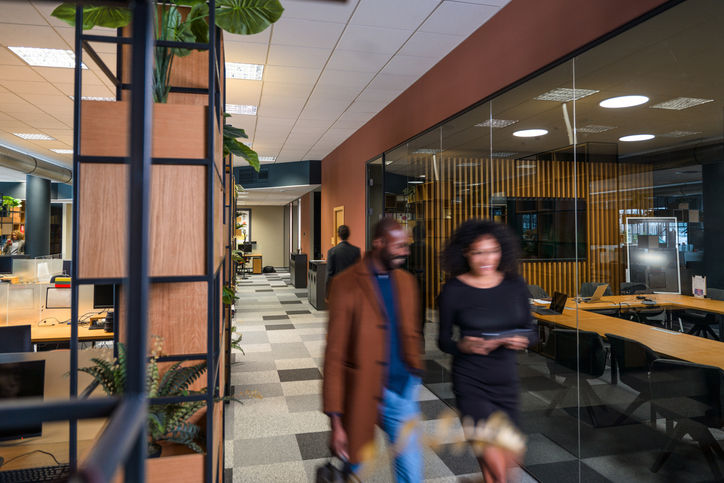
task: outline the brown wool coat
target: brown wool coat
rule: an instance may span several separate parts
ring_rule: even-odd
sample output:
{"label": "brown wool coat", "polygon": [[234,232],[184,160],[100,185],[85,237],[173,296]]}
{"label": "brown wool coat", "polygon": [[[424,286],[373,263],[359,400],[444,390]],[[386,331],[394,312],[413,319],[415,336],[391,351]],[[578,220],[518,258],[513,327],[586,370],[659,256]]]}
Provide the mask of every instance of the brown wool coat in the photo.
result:
{"label": "brown wool coat", "polygon": [[[376,293],[369,266],[369,257],[367,256],[335,279],[330,297],[328,336],[325,356],[323,390],[323,409],[326,414],[337,413],[342,414],[342,423],[348,437],[351,463],[357,463],[361,460],[359,450],[374,439],[374,427],[378,420],[378,405],[381,399],[388,362],[388,325]],[[400,268],[391,272],[398,309],[398,319],[404,362],[415,371],[422,371],[423,342],[418,294],[418,285],[414,276]]]}

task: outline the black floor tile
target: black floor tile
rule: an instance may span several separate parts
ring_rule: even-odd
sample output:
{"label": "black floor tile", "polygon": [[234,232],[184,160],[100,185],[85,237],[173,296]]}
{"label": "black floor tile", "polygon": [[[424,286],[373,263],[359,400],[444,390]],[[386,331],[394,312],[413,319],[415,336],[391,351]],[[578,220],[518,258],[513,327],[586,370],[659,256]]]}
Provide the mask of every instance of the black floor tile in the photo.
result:
{"label": "black floor tile", "polygon": [[564,386],[553,380],[548,377],[542,376],[535,377],[527,377],[521,378],[520,382],[522,391],[527,392],[531,392],[549,390],[561,390],[565,389]]}
{"label": "black floor tile", "polygon": [[525,468],[535,477],[541,481],[549,481],[559,483],[576,483],[580,482],[593,483],[613,483],[584,463],[581,463],[580,470],[581,474],[579,480],[579,462],[575,460],[563,462],[529,466]]}
{"label": "black floor tile", "polygon": [[425,360],[426,367],[425,371],[424,382],[426,384],[435,384],[447,382],[452,382],[451,372],[446,369],[440,364],[436,361],[432,360]]}
{"label": "black floor tile", "polygon": [[266,315],[262,316],[263,321],[282,320],[287,320],[289,319],[288,315]]}
{"label": "black floor tile", "polygon": [[480,467],[469,445],[466,445],[462,454],[454,449],[452,444],[445,444],[438,447],[435,451],[438,456],[445,464],[456,476],[474,473],[480,473]]}
{"label": "black floor tile", "polygon": [[233,468],[228,468],[224,470],[224,474],[223,481],[225,483],[233,483]]}
{"label": "black floor tile", "polygon": [[422,415],[422,420],[434,420],[439,418],[441,414],[450,409],[449,406],[439,399],[434,399],[436,400],[420,401],[420,407]]}
{"label": "black floor tile", "polygon": [[297,293],[296,296],[300,298],[307,298],[308,294],[306,293]]}
{"label": "black floor tile", "polygon": [[286,330],[295,329],[295,326],[292,324],[279,324],[275,325],[265,325],[267,331],[274,330]]}
{"label": "black floor tile", "polygon": [[308,310],[297,310],[295,311],[286,311],[287,315],[301,315],[310,314],[312,313]]}
{"label": "black floor tile", "polygon": [[256,292],[273,292],[273,289],[258,289],[256,290],[254,291]]}
{"label": "black floor tile", "polygon": [[301,369],[296,369],[278,370],[280,382],[304,381],[309,380],[322,380],[322,375],[318,368],[303,368]]}
{"label": "black floor tile", "polygon": [[280,304],[286,305],[297,304],[302,304],[302,301],[298,300],[300,301],[294,300],[290,300],[292,301],[280,301]]}
{"label": "black floor tile", "polygon": [[300,433],[295,435],[297,440],[300,452],[303,460],[308,460],[324,458],[330,458],[331,454],[328,447],[331,431],[324,431],[326,432]]}

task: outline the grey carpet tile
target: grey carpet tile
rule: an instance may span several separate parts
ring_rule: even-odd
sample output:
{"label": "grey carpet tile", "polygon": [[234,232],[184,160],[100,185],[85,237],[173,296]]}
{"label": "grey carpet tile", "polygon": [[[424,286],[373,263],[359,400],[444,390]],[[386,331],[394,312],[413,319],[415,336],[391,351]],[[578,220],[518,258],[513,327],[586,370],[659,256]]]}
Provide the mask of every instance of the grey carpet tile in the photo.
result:
{"label": "grey carpet tile", "polygon": [[457,444],[442,444],[434,451],[437,455],[454,475],[463,475],[480,472],[480,467],[469,445],[465,445],[461,447]]}
{"label": "grey carpet tile", "polygon": [[295,434],[298,445],[299,451],[303,460],[307,460],[323,458],[331,458],[331,453],[328,446],[331,433],[331,431],[326,431],[322,432],[306,433]]}
{"label": "grey carpet tile", "polygon": [[231,374],[243,372],[248,372],[269,371],[278,369],[274,361],[264,361],[254,360],[252,357],[246,358],[242,357],[231,366]]}
{"label": "grey carpet tile", "polygon": [[581,482],[592,483],[613,483],[602,475],[583,462],[580,465],[580,480],[579,477],[579,465],[578,461],[565,461],[561,462],[536,465],[531,465],[526,467],[531,473],[535,477],[544,482],[569,483],[577,483]]}
{"label": "grey carpet tile", "polygon": [[325,333],[311,334],[300,334],[300,337],[302,341],[313,341],[326,340],[326,331]]}
{"label": "grey carpet tile", "polygon": [[263,314],[262,319],[266,321],[279,320],[285,320],[289,319],[288,315],[284,314],[286,315],[264,315]]}
{"label": "grey carpet tile", "polygon": [[278,378],[280,382],[300,381],[317,380],[322,380],[322,375],[317,367],[313,368],[308,368],[292,369],[278,370]]}
{"label": "grey carpet tile", "polygon": [[[267,324],[266,326],[266,330],[268,331],[279,330],[291,330],[296,328],[293,324]],[[266,319],[264,320],[268,320],[270,319]]]}
{"label": "grey carpet tile", "polygon": [[287,406],[290,413],[301,412],[322,411],[322,399],[320,395],[316,394],[309,394],[305,395],[289,396],[286,399]]}
{"label": "grey carpet tile", "polygon": [[241,347],[245,344],[268,343],[269,339],[266,332],[260,331],[244,331],[237,329],[237,337],[241,334],[242,339],[240,343]]}
{"label": "grey carpet tile", "polygon": [[277,382],[273,383],[253,384],[243,384],[236,386],[232,386],[232,395],[243,395],[247,393],[247,391],[251,392],[255,392],[262,396],[262,398],[277,397],[285,396],[284,395],[281,384],[282,383]]}
{"label": "grey carpet tile", "polygon": [[282,463],[304,459],[300,453],[300,449],[297,440],[293,434],[278,436],[248,439],[239,439],[235,440],[234,451],[234,463],[235,467],[253,466],[257,465]]}

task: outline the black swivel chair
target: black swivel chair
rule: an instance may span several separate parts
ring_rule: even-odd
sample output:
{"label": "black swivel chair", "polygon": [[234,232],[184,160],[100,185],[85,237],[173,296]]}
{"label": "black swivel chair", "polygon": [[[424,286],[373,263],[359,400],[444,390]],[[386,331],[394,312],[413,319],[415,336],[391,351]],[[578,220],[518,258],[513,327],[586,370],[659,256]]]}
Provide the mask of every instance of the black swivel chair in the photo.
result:
{"label": "black swivel chair", "polygon": [[[657,317],[664,313],[664,309],[660,307],[653,307],[655,308],[637,309],[631,309],[628,313],[630,320],[646,324],[647,325],[652,325],[657,320],[653,317]],[[654,293],[647,285],[640,283],[622,282],[620,285],[620,291],[621,295],[629,295],[650,294]],[[622,314],[623,317],[628,314]]]}
{"label": "black swivel chair", "polygon": [[[717,324],[717,319],[715,314],[691,310],[686,310],[678,317],[683,321],[693,324],[692,328],[686,333],[707,338],[710,336],[715,340],[720,340],[720,337],[712,330],[711,326]],[[714,300],[724,300],[724,290],[720,289],[710,288],[707,291],[707,298]]]}
{"label": "black swivel chair", "polygon": [[531,298],[538,299],[543,299],[550,298],[550,296],[543,288],[538,285],[528,285],[528,288]]}
{"label": "black swivel chair", "polygon": [[[605,335],[610,345],[612,358],[612,374],[615,370],[613,363],[616,364],[620,381],[639,393],[632,403],[628,406],[613,425],[617,425],[621,423],[643,404],[651,400],[649,378],[652,363],[659,359],[658,355],[649,348],[637,341],[608,333]],[[655,427],[656,415],[652,404],[650,415],[651,424]]]}
{"label": "black swivel chair", "polygon": [[581,397],[594,426],[598,425],[597,419],[593,410],[593,406],[603,406],[602,402],[591,386],[586,381],[590,379],[596,379],[603,375],[606,369],[607,351],[600,336],[595,332],[570,330],[566,329],[556,329],[551,332],[546,345],[553,346],[550,352],[555,360],[547,362],[551,375],[564,377],[563,385],[565,389],[559,391],[552,400],[545,414],[549,416],[564,399],[577,382],[579,370],[581,380],[580,391]]}
{"label": "black swivel chair", "polygon": [[724,387],[724,371],[716,367],[701,365],[683,361],[678,361],[659,359],[652,364],[651,377],[651,389],[652,405],[668,422],[677,422],[668,445],[661,451],[650,470],[655,473],[662,467],[684,436],[688,434],[699,446],[714,476],[714,481],[724,481],[722,474],[715,459],[715,454],[724,459],[724,451],[711,432],[710,428],[719,429],[724,428],[724,420],[722,402]]}
{"label": "black swivel chair", "polygon": [[0,353],[33,352],[33,349],[31,341],[31,325],[23,325],[21,326],[6,326],[0,327]]}

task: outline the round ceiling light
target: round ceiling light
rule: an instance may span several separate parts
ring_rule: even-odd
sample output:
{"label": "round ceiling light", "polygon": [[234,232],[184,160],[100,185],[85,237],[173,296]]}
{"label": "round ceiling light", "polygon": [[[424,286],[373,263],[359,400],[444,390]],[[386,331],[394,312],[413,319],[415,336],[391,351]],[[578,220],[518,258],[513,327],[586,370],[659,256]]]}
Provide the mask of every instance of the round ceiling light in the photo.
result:
{"label": "round ceiling light", "polygon": [[607,108],[622,108],[631,107],[643,104],[649,101],[649,97],[638,95],[633,95],[629,96],[623,96],[606,99],[598,104],[602,107]]}
{"label": "round ceiling light", "polygon": [[635,135],[632,135],[626,136],[619,138],[619,141],[626,142],[631,142],[644,141],[649,140],[654,138],[655,136],[651,134],[639,134]]}
{"label": "round ceiling light", "polygon": [[548,131],[543,129],[531,129],[527,130],[523,130],[514,132],[513,135],[517,137],[535,137],[542,136],[548,134]]}

